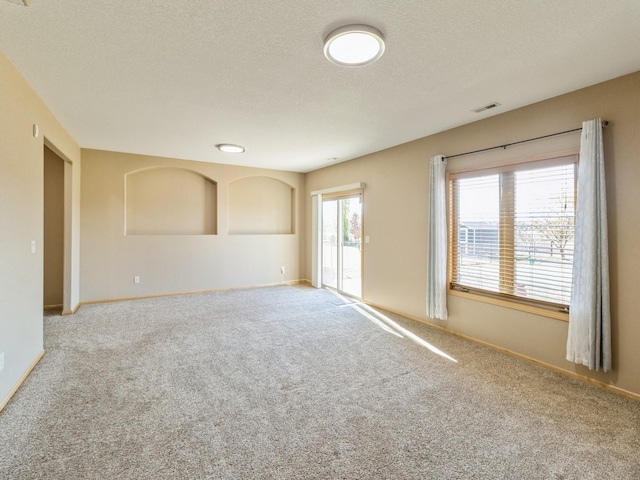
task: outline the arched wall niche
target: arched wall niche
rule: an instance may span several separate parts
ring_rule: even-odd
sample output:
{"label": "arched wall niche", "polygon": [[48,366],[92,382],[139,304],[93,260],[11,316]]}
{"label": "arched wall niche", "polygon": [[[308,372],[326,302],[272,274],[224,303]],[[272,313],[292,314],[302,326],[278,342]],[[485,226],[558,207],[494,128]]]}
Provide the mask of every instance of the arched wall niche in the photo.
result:
{"label": "arched wall niche", "polygon": [[217,235],[217,183],[197,172],[188,169],[173,167],[154,167],[125,174],[125,235]]}
{"label": "arched wall niche", "polygon": [[295,189],[290,185],[276,178],[264,176],[251,176],[238,179],[228,183],[228,235],[285,234],[295,234],[295,223],[294,219],[295,211]]}

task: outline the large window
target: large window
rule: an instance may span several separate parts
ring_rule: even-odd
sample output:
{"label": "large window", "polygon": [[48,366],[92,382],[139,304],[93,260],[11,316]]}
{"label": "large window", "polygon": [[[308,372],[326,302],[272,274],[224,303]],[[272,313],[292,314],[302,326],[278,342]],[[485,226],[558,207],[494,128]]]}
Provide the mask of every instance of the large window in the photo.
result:
{"label": "large window", "polygon": [[451,289],[471,292],[565,310],[570,301],[575,211],[577,156],[557,158],[491,169],[454,174],[449,176],[451,242]]}

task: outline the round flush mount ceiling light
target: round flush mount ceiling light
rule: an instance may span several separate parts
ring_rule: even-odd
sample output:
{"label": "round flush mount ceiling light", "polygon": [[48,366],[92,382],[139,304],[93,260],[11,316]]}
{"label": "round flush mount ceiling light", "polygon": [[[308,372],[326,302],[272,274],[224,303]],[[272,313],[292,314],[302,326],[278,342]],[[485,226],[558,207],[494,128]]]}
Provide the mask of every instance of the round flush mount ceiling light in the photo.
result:
{"label": "round flush mount ceiling light", "polygon": [[242,153],[246,152],[244,147],[240,145],[230,144],[222,143],[224,144],[218,144],[217,143],[216,148],[222,152],[227,153]]}
{"label": "round flush mount ceiling light", "polygon": [[337,29],[331,32],[326,38],[324,44],[324,53],[327,59],[338,65],[345,66],[360,66],[367,65],[376,61],[382,56],[385,50],[385,45],[382,33],[376,28],[366,25],[348,25]]}

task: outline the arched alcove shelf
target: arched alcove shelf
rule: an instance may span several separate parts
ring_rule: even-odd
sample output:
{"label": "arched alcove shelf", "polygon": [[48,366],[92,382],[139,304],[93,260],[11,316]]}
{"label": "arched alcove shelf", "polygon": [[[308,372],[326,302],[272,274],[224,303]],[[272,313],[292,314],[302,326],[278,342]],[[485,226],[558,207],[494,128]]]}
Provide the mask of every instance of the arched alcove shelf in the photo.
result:
{"label": "arched alcove shelf", "polygon": [[217,235],[217,186],[216,182],[192,170],[174,167],[154,167],[125,174],[125,235]]}
{"label": "arched alcove shelf", "polygon": [[265,176],[251,176],[238,179],[228,183],[228,235],[291,234],[295,233],[294,219],[295,209],[295,189],[290,185],[278,179]]}

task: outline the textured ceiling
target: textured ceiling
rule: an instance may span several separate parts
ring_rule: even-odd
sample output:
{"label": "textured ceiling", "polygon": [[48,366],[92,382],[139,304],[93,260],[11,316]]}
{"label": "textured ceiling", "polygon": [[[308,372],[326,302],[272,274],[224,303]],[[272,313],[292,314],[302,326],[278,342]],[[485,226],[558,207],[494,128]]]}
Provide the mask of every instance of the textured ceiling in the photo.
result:
{"label": "textured ceiling", "polygon": [[[414,0],[180,0],[169,2],[154,0],[32,0],[28,8],[9,1],[0,1],[0,48],[82,147],[305,172],[379,150],[626,74],[640,70],[640,0],[530,0],[460,0],[438,1]],[[388,41],[385,55],[369,67],[349,68],[335,66],[322,56],[322,42],[327,32],[349,23],[369,23],[382,31]],[[219,153],[213,145],[224,142],[246,145],[245,155]],[[495,100],[503,106],[477,115],[470,111]]]}

